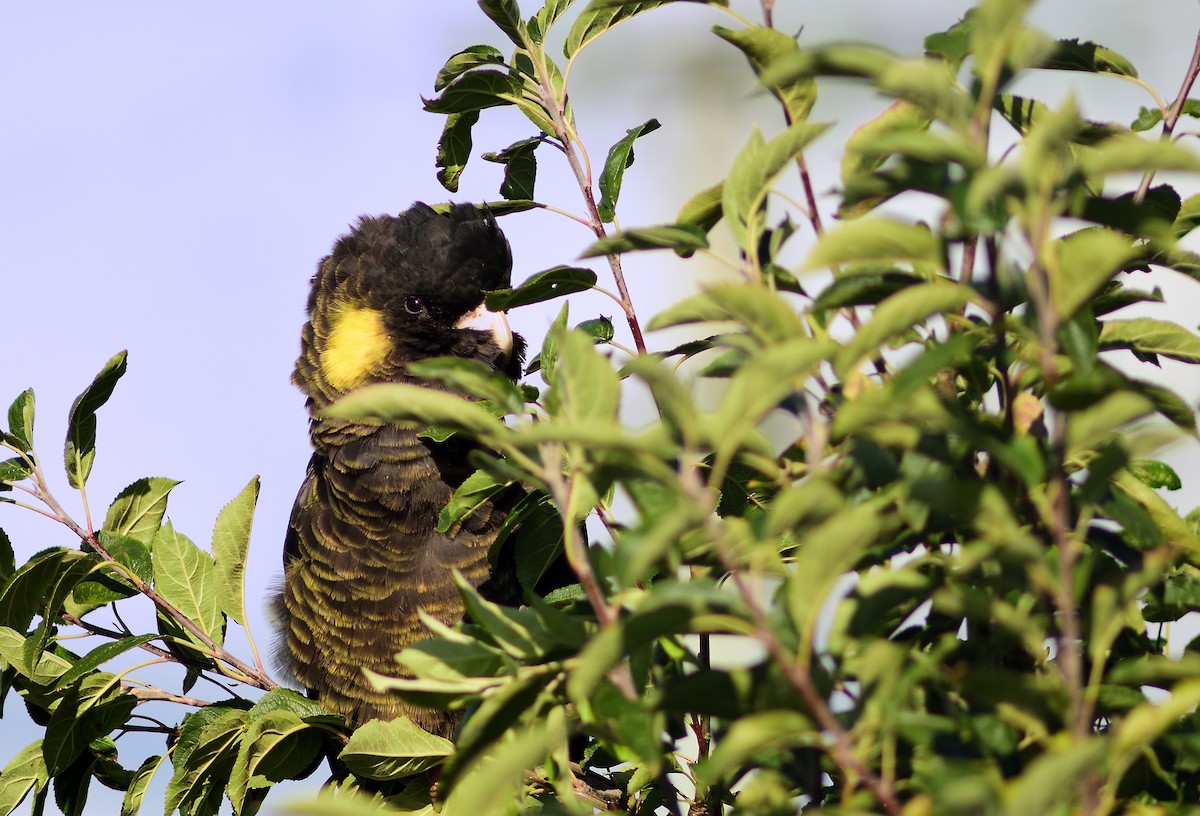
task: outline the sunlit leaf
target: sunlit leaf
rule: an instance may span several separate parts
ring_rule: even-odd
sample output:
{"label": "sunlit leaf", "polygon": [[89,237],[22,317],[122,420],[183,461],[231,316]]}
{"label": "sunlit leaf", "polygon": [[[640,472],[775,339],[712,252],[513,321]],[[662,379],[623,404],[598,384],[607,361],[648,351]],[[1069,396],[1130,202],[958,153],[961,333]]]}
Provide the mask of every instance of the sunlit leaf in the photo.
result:
{"label": "sunlit leaf", "polygon": [[246,613],[244,593],[245,583],[245,573],[253,516],[259,493],[259,480],[256,475],[219,513],[214,526],[212,545],[216,585],[220,610],[230,618],[241,624],[246,624]]}
{"label": "sunlit leaf", "polygon": [[159,594],[200,628],[213,642],[220,644],[223,639],[223,617],[219,599],[216,573],[212,556],[198,548],[190,539],[176,532],[168,521],[159,530],[154,540],[153,553],[154,587]]}
{"label": "sunlit leaf", "polygon": [[1176,323],[1153,318],[1111,319],[1103,322],[1100,334],[1101,349],[1126,349],[1146,354],[1158,354],[1188,363],[1200,363],[1200,336]]}
{"label": "sunlit leaf", "polygon": [[329,416],[341,419],[371,419],[389,422],[411,422],[460,430],[483,436],[502,432],[503,426],[499,420],[478,404],[449,393],[404,383],[384,383],[361,388],[330,406],[325,412]]}
{"label": "sunlit leaf", "polygon": [[0,773],[0,813],[8,814],[16,809],[29,793],[44,790],[48,784],[49,778],[45,761],[43,757],[43,741],[40,738],[14,754]]}
{"label": "sunlit leaf", "polygon": [[418,727],[406,716],[389,721],[373,720],[356,730],[337,757],[355,774],[368,779],[387,781],[402,778],[423,772],[441,763],[455,748],[450,741],[429,733]]}
{"label": "sunlit leaf", "polygon": [[970,288],[952,282],[938,281],[908,287],[881,302],[868,321],[846,345],[838,355],[835,367],[841,377],[845,378],[871,353],[887,340],[903,333],[935,314],[960,311],[977,297]]}
{"label": "sunlit leaf", "polygon": [[159,477],[150,477],[137,480],[121,491],[109,507],[102,528],[109,533],[128,537],[147,545],[151,544],[161,524],[166,509],[169,492],[180,483],[175,480]]}
{"label": "sunlit leaf", "polygon": [[[756,76],[760,78],[782,59],[797,52],[798,46],[796,39],[776,29],[760,26],[752,26],[738,30],[715,26],[713,30],[715,34],[739,48],[749,61]],[[806,121],[817,96],[817,85],[811,76],[800,76],[790,81],[768,87],[783,105],[790,123]]]}
{"label": "sunlit leaf", "polygon": [[902,261],[917,264],[927,264],[937,268],[942,267],[943,251],[938,237],[924,226],[906,224],[886,218],[873,218],[851,221],[843,224],[822,236],[804,264],[805,270],[856,262],[893,262]]}
{"label": "sunlit leaf", "polygon": [[127,368],[127,352],[123,351],[110,358],[92,382],[74,401],[69,414],[67,438],[64,451],[64,458],[69,482],[76,490],[83,487],[90,474],[95,455],[96,433],[96,411],[105,404],[112,394],[116,384]]}
{"label": "sunlit leaf", "polygon": [[17,440],[24,451],[27,452],[31,450],[33,443],[34,420],[35,412],[35,397],[32,389],[27,389],[18,396],[9,407],[8,412],[9,434]]}

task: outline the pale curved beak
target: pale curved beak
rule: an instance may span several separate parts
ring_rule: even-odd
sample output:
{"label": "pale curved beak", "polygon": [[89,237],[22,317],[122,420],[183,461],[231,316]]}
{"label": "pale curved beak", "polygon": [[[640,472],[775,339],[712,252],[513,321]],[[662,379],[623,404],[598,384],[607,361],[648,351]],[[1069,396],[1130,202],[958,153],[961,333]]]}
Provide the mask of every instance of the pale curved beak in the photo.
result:
{"label": "pale curved beak", "polygon": [[463,316],[456,324],[456,328],[489,332],[492,336],[495,343],[506,357],[510,357],[513,350],[513,334],[504,312],[494,312],[487,309],[485,305],[481,304],[476,309]]}

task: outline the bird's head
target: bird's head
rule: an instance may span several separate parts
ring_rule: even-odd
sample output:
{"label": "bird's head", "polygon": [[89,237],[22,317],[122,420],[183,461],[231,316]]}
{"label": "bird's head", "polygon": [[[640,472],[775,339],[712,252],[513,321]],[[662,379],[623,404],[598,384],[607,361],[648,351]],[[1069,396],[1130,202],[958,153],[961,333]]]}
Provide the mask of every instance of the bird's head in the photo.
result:
{"label": "bird's head", "polygon": [[308,304],[309,320],[304,329],[301,354],[292,380],[320,407],[363,385],[407,380],[406,363],[443,355],[476,359],[516,378],[525,349],[521,336],[512,333],[504,315],[484,308],[484,292],[510,286],[512,261],[509,246],[493,217],[471,205],[454,205],[444,214],[420,203],[397,216],[363,217],[351,232],[337,240],[331,254],[322,260],[314,277]]}

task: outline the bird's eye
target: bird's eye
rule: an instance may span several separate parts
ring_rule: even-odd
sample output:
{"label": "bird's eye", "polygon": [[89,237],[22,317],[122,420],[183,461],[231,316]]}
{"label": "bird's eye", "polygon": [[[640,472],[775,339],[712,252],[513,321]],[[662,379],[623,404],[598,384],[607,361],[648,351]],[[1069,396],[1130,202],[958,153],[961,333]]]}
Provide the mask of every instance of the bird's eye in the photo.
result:
{"label": "bird's eye", "polygon": [[424,304],[420,298],[413,296],[405,297],[403,305],[405,309],[409,314],[416,315],[421,313],[424,309]]}

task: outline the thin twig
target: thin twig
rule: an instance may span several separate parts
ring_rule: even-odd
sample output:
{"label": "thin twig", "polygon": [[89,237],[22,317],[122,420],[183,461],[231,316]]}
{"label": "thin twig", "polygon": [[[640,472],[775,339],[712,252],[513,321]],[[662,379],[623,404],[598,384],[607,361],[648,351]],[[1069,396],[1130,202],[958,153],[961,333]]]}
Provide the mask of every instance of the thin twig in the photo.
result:
{"label": "thin twig", "polygon": [[[534,60],[537,71],[542,105],[549,115],[553,126],[584,199],[585,205],[590,219],[588,225],[599,240],[607,237],[607,232],[600,217],[593,190],[590,170],[585,169],[575,148],[577,142],[565,120],[565,97],[561,100],[554,90],[543,58]],[[623,273],[620,254],[611,253],[606,256],[620,297],[619,303],[624,313],[636,347],[640,353],[645,353],[646,348],[639,321]],[[537,53],[535,48],[530,53]]]}
{"label": "thin twig", "polygon": [[[219,662],[217,668],[223,670],[220,663],[227,664],[242,675],[238,679],[263,690],[271,690],[277,685],[265,672],[248,665],[216,643],[202,628],[158,593],[147,583],[131,571],[125,570],[125,576],[139,592],[147,597],[164,613],[173,619],[208,649]],[[95,533],[82,527],[71,518],[49,490],[39,472],[37,476],[38,482],[39,498],[55,515],[56,520],[68,527],[73,533],[105,560],[120,564],[101,543]]]}
{"label": "thin twig", "polygon": [[858,758],[848,733],[833,714],[808,673],[787,650],[777,636],[765,611],[747,582],[740,565],[725,541],[724,531],[715,512],[715,500],[710,489],[701,482],[695,467],[684,467],[680,469],[681,483],[687,493],[701,508],[719,559],[750,613],[756,638],[765,648],[772,659],[783,671],[789,683],[800,697],[823,733],[831,741],[826,749],[846,778],[857,777],[889,816],[899,816],[902,808],[889,781],[880,778]]}
{"label": "thin twig", "polygon": [[[1196,42],[1187,71],[1179,92],[1169,111],[1163,111],[1163,123],[1162,140],[1167,141],[1171,139],[1176,125],[1180,118],[1189,93],[1200,72],[1200,34],[1198,34]],[[1150,170],[1145,173],[1135,193],[1134,202],[1140,204],[1143,200],[1155,175],[1154,171]]]}
{"label": "thin twig", "polygon": [[[213,702],[174,694],[158,688],[142,688],[126,684],[122,684],[123,689],[141,702],[154,701],[167,701],[195,707],[206,707],[214,704]],[[137,729],[128,727],[124,730],[150,730],[145,728]]]}

